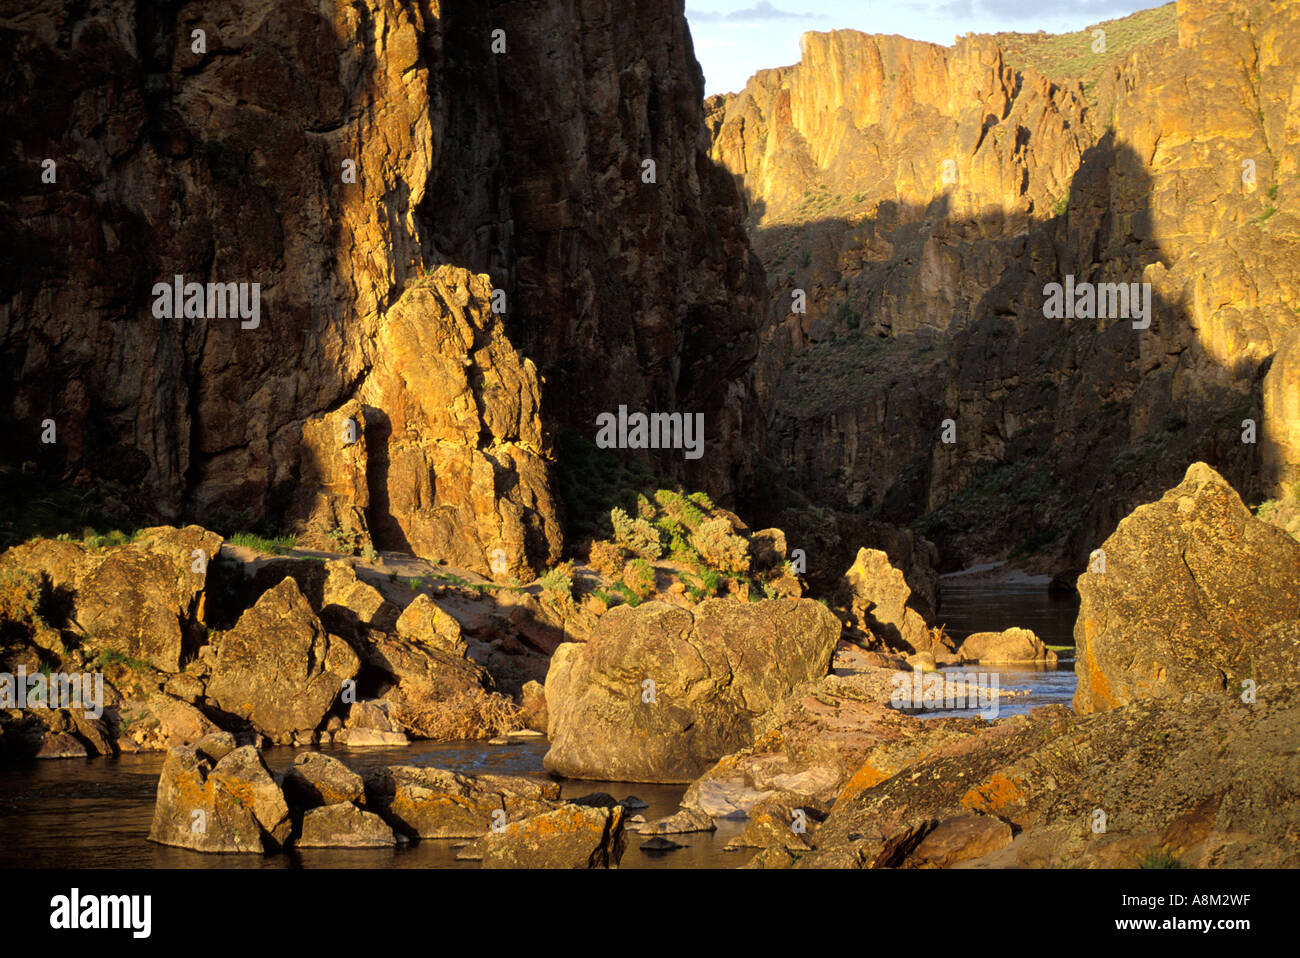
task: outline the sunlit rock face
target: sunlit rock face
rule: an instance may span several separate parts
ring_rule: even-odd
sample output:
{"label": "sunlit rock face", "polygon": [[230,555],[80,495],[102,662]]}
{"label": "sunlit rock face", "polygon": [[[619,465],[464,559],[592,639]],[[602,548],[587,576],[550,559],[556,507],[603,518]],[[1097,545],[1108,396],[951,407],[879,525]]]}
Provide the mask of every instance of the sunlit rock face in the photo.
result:
{"label": "sunlit rock face", "polygon": [[[702,84],[679,5],[663,0],[625,11],[603,3],[481,5],[240,1],[218,9],[161,10],[122,1],[70,13],[62,3],[37,3],[2,40],[16,78],[4,107],[11,172],[0,198],[6,268],[0,278],[1,400],[14,425],[15,461],[30,460],[51,477],[116,480],[149,495],[161,514],[207,521],[317,516],[380,546],[452,554],[485,572],[493,549],[504,545],[512,568],[537,565],[558,553],[560,535],[552,487],[552,439],[564,427],[593,439],[595,415],[618,407],[704,413],[709,444],[699,461],[665,453],[661,465],[724,498],[748,478],[759,428],[749,383],[763,283],[742,227],[739,199],[730,177],[710,163],[701,110]],[[414,305],[409,290],[441,266],[458,269],[456,289],[472,289],[473,343],[447,338],[445,315],[466,308],[436,291]],[[331,464],[328,433],[348,402],[364,404],[357,448]],[[207,284],[257,285],[257,316],[211,307]],[[446,505],[475,512],[468,544],[427,514]],[[436,376],[449,358],[472,360],[461,386]],[[450,397],[460,426],[445,435],[434,406]],[[180,287],[177,302],[161,306],[156,286]],[[44,420],[57,423],[57,443],[39,442]],[[432,439],[460,447],[410,453]]]}
{"label": "sunlit rock face", "polygon": [[[772,282],[757,378],[772,456],[810,487],[895,521],[918,519],[950,563],[1007,553],[1009,524],[1018,541],[1077,568],[1133,505],[1160,495],[1193,460],[1210,461],[1248,496],[1269,494],[1297,469],[1295,365],[1283,343],[1300,322],[1300,226],[1293,213],[1300,90],[1288,65],[1300,49],[1300,13],[1294,6],[1190,1],[1147,16],[1149,40],[1078,81],[1078,61],[1047,76],[998,37],[965,37],[950,48],[847,31],[806,34],[800,64],[758,73],[742,92],[706,102],[714,158],[732,172],[747,198],[750,234]],[[1150,284],[1150,322],[1128,315],[1045,316],[1046,287],[1077,282]],[[806,313],[793,309],[798,290],[807,294]],[[950,418],[956,435],[943,442],[943,423]]]}

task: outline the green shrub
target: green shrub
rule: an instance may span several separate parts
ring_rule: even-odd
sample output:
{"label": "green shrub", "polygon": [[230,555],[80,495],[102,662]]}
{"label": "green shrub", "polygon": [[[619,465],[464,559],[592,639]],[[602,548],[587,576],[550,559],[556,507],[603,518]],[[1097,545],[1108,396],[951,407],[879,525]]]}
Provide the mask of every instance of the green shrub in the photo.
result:
{"label": "green shrub", "polygon": [[264,553],[277,554],[283,554],[296,548],[296,540],[292,537],[269,538],[257,535],[251,532],[238,532],[228,537],[228,541],[234,545],[245,547]]}
{"label": "green shrub", "polygon": [[1157,848],[1152,848],[1136,860],[1136,867],[1140,869],[1178,869],[1182,867],[1181,863],[1167,851]]}
{"label": "green shrub", "polygon": [[682,527],[689,532],[694,532],[704,519],[704,515],[695,503],[678,493],[670,490],[662,489],[655,492],[655,500],[666,515],[668,520]]}
{"label": "green shrub", "polygon": [[716,595],[722,583],[722,578],[721,574],[714,570],[706,568],[701,570],[698,577],[701,583],[703,591],[706,597],[711,597]]}
{"label": "green shrub", "polygon": [[643,557],[629,561],[623,571],[622,582],[633,595],[640,599],[645,599],[655,592],[655,575],[654,568]]}
{"label": "green shrub", "polygon": [[346,555],[354,555],[361,543],[361,534],[358,530],[341,528],[325,529],[321,527],[332,543],[333,551]]}
{"label": "green shrub", "polygon": [[540,580],[540,584],[544,592],[563,600],[572,600],[573,577],[571,564],[566,562],[559,565],[545,573]]}

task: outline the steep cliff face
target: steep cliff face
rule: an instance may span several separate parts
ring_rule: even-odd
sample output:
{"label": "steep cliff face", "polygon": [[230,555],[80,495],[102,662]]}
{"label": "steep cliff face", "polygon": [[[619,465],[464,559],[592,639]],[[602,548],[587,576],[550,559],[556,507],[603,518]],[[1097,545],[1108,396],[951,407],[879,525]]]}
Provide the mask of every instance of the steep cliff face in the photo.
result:
{"label": "steep cliff face", "polygon": [[[1215,464],[1242,488],[1262,491],[1296,475],[1295,371],[1284,343],[1300,322],[1300,223],[1293,209],[1300,90],[1288,65],[1300,43],[1300,13],[1293,5],[1184,2],[1149,16],[1164,29],[1096,66],[1087,84],[1009,63],[993,37],[966,37],[950,48],[846,31],[805,35],[800,64],[758,74],[742,93],[707,102],[715,158],[735,175],[747,196],[751,237],[773,280],[758,376],[772,455],[805,485],[827,489],[834,501],[919,525],[956,562],[1005,555],[1015,546],[1078,564],[1128,510],[1199,457]],[[1150,328],[1124,318],[1065,318],[1046,308],[1046,286],[1076,283],[1150,283]],[[1244,419],[1256,420],[1258,443],[1242,442]],[[796,289],[807,294],[807,312],[792,310]]]}
{"label": "steep cliff face", "polygon": [[[699,106],[702,84],[678,2],[655,0],[617,8],[601,2],[538,4],[241,2],[155,7],[122,1],[81,8],[50,2],[4,12],[0,48],[7,62],[0,297],[0,399],[12,422],[12,463],[30,461],[49,479],[112,480],[147,491],[160,515],[216,522],[286,516],[305,530],[329,524],[386,548],[411,547],[486,571],[497,547],[518,572],[558,556],[561,538],[551,481],[551,435],[560,427],[595,436],[594,415],[618,407],[705,412],[710,445],[690,479],[725,499],[747,475],[758,424],[746,412],[762,272],[750,255],[731,178],[711,164]],[[258,316],[215,316],[207,308],[156,309],[155,284],[170,284],[219,283],[258,284]],[[360,445],[329,439],[346,403],[360,403]],[[642,182],[642,159],[655,160],[655,182]],[[41,443],[44,420],[54,420],[58,440]],[[660,465],[683,472],[680,454]],[[472,533],[455,517],[473,511]]]}

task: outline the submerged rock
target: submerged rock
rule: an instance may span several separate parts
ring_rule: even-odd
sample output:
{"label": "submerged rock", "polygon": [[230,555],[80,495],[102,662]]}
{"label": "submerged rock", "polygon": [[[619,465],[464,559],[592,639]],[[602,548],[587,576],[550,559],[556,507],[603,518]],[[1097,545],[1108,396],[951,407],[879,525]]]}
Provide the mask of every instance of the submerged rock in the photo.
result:
{"label": "submerged rock", "polygon": [[1055,667],[1057,660],[1056,654],[1047,647],[1032,630],[1014,627],[998,632],[983,632],[973,633],[964,640],[957,653],[962,663],[1002,663],[1011,664],[1030,663],[1047,667]]}
{"label": "submerged rock", "polygon": [[623,824],[623,808],[617,805],[607,808],[568,805],[507,824],[502,829],[489,832],[482,841],[482,868],[530,868],[589,869],[617,867],[625,851],[627,839]]}
{"label": "submerged rock", "polygon": [[682,808],[673,815],[640,825],[636,829],[639,834],[651,835],[684,834],[715,831],[717,827],[709,815],[695,808]]}
{"label": "submerged rock", "polygon": [[304,816],[301,835],[295,842],[295,848],[374,848],[391,847],[397,844],[397,838],[388,824],[380,816],[362,810],[348,802],[309,809]]}

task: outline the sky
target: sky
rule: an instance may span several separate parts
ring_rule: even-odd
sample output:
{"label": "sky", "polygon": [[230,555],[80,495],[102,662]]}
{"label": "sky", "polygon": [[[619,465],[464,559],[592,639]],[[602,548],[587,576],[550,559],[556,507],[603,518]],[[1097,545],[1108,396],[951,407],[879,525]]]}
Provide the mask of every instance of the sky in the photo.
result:
{"label": "sky", "polygon": [[799,60],[799,37],[803,32],[850,28],[870,33],[891,34],[948,45],[965,32],[1070,32],[1143,9],[1162,5],[1165,0],[685,0],[696,56],[705,74],[706,95],[739,91],[757,70],[793,64]]}

